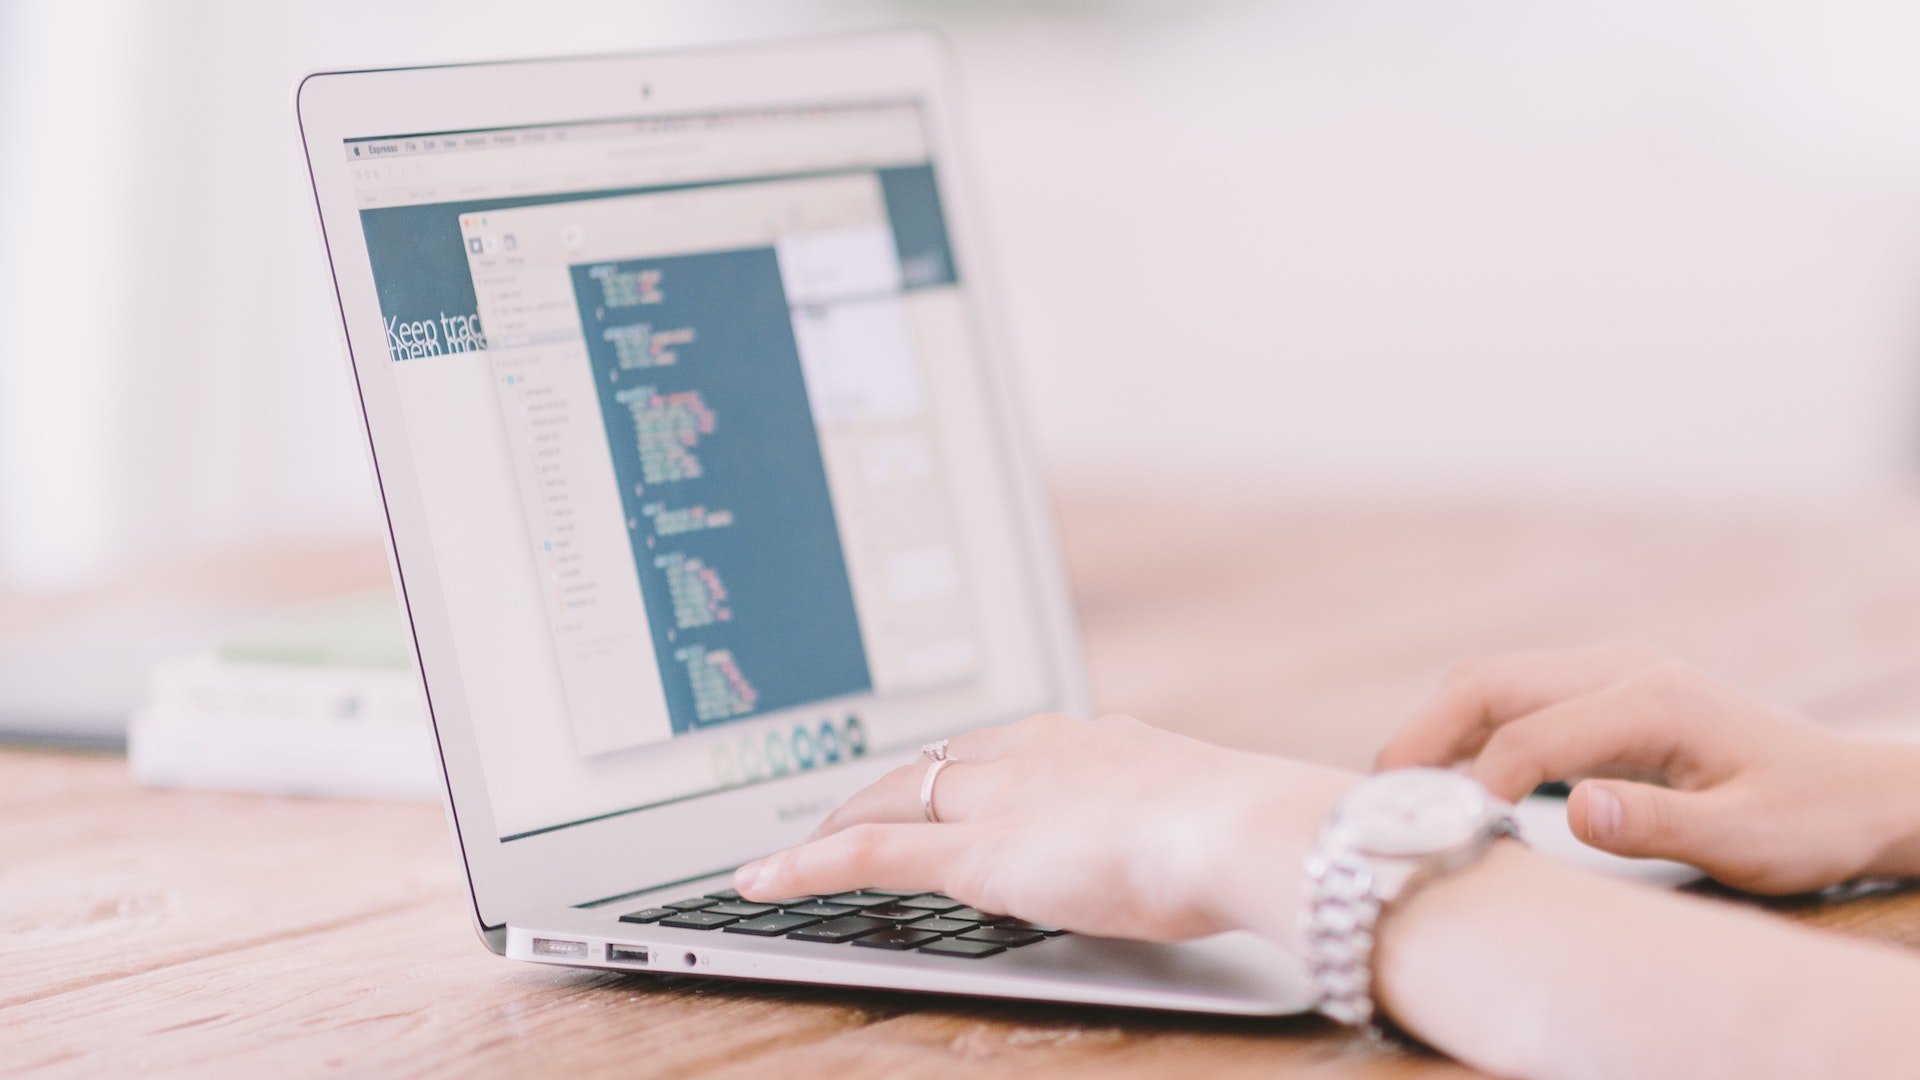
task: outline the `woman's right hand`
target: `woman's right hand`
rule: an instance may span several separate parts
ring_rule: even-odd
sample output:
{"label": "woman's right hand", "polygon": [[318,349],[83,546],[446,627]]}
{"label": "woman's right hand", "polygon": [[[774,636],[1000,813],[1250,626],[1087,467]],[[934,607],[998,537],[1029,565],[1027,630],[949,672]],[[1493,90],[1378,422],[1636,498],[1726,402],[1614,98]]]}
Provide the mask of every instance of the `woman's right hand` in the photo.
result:
{"label": "woman's right hand", "polygon": [[1360,777],[1349,772],[1216,746],[1114,715],[1094,722],[1043,714],[1009,725],[966,732],[947,740],[952,767],[941,774],[933,795],[939,823],[929,823],[920,794],[930,763],[917,757],[856,794],[826,819],[809,842],[739,868],[734,885],[748,899],[830,894],[868,887],[940,892],[975,907],[1099,936],[1171,941],[1251,928],[1293,945],[1299,928],[1296,912],[1305,887],[1303,864],[1330,809]]}
{"label": "woman's right hand", "polygon": [[1865,743],[1823,728],[1642,647],[1518,654],[1474,660],[1458,667],[1400,729],[1378,756],[1378,768],[1467,763],[1472,774],[1502,798],[1518,799],[1542,781],[1581,779],[1568,800],[1569,823],[1576,836],[1596,847],[1623,855],[1669,858],[1691,863],[1728,885],[1759,893],[1783,894],[1815,889],[1863,875],[1920,876],[1920,746]]}

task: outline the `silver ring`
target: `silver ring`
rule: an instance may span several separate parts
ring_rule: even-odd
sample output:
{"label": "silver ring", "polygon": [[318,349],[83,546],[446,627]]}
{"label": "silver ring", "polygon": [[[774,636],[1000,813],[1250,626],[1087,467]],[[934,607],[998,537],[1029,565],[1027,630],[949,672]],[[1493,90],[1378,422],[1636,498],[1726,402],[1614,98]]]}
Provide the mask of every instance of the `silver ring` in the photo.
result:
{"label": "silver ring", "polygon": [[934,807],[934,794],[935,784],[941,772],[955,763],[954,759],[946,756],[942,745],[941,756],[935,757],[929,754],[932,758],[923,777],[920,794],[924,814],[927,822],[937,824],[941,823]]}
{"label": "silver ring", "polygon": [[943,738],[924,745],[921,749],[921,754],[930,760],[935,762],[947,760],[949,739]]}

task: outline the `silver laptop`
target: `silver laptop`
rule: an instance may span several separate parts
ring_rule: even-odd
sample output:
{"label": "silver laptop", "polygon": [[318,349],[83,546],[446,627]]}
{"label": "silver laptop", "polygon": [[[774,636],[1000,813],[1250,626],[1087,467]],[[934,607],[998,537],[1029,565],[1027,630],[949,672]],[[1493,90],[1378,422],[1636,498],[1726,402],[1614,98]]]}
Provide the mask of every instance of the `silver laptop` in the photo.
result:
{"label": "silver laptop", "polygon": [[1249,934],[1167,946],[1094,939],[976,911],[946,897],[869,891],[749,905],[727,890],[733,867],[802,839],[832,807],[936,737],[1044,711],[1088,709],[1063,575],[1023,439],[974,234],[946,57],[937,40],[913,32],[665,55],[319,73],[301,82],[297,109],[342,322],[446,779],[447,807],[481,937],[495,953],[536,963],[1229,1013],[1280,1014],[1308,1005],[1294,959]]}

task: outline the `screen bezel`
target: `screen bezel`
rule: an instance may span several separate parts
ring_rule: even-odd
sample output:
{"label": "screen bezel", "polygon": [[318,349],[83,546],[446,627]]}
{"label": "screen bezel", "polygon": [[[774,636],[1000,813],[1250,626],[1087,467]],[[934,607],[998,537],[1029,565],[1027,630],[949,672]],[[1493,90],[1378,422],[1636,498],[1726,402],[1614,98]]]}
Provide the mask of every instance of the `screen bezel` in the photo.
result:
{"label": "screen bezel", "polygon": [[[407,618],[443,768],[450,825],[467,872],[475,919],[483,930],[500,927],[517,916],[710,875],[805,837],[822,813],[912,754],[892,753],[502,843],[494,821],[394,382],[378,367],[388,363],[381,315],[342,144],[351,138],[568,122],[588,119],[913,100],[922,106],[953,249],[965,272],[962,291],[1005,464],[1009,498],[1031,581],[1050,690],[1041,708],[1083,715],[1089,706],[1067,586],[1020,411],[1018,391],[982,272],[985,253],[976,241],[969,185],[961,170],[950,54],[942,40],[926,30],[675,53],[316,73],[298,84],[296,109],[373,468],[386,513],[390,564]],[[955,723],[956,730],[1009,718],[981,717]]]}

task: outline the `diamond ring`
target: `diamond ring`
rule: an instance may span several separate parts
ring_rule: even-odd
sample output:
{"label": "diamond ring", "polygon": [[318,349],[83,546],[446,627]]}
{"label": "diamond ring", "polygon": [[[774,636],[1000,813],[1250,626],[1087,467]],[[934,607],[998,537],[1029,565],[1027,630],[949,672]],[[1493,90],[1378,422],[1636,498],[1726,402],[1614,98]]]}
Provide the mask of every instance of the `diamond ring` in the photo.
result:
{"label": "diamond ring", "polygon": [[938,824],[940,820],[934,808],[934,788],[940,773],[956,761],[948,755],[948,740],[942,739],[922,747],[922,755],[928,759],[928,765],[923,777],[920,790],[920,798],[924,815],[928,822]]}

